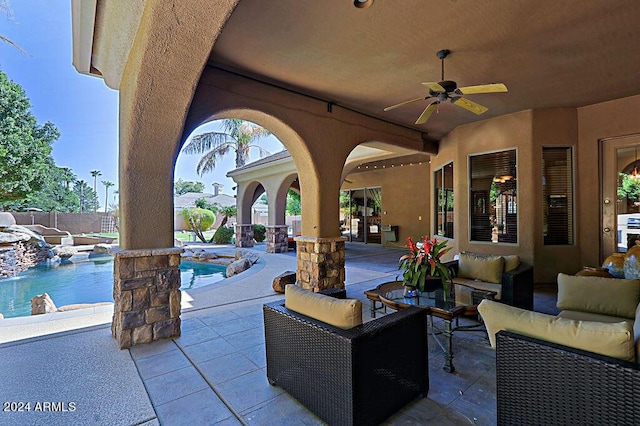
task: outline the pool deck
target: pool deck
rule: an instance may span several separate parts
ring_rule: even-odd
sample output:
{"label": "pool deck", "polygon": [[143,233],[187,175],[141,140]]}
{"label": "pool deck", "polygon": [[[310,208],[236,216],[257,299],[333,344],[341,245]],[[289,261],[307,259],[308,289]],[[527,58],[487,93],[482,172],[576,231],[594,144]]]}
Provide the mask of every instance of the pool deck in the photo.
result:
{"label": "pool deck", "polygon": [[[4,402],[30,402],[30,412],[0,412],[0,425],[158,425],[323,424],[320,420],[282,390],[266,383],[262,304],[284,298],[271,289],[272,279],[286,270],[296,270],[295,253],[265,254],[263,245],[253,249],[261,255],[260,261],[246,272],[213,285],[183,292],[182,337],[133,347],[129,350],[119,350],[110,333],[112,306],[94,308],[92,312],[74,312],[0,321],[0,361],[0,399]],[[448,425],[471,424],[495,424],[495,354],[481,333],[455,333],[454,338],[456,374],[442,371],[444,355],[434,342],[429,341],[430,387],[428,398],[417,399],[388,420],[385,424],[427,424]],[[348,296],[363,300],[365,320],[369,318],[369,304],[362,292],[383,282],[394,280],[397,274],[397,260],[403,251],[370,245],[348,244],[346,251],[346,285]]]}

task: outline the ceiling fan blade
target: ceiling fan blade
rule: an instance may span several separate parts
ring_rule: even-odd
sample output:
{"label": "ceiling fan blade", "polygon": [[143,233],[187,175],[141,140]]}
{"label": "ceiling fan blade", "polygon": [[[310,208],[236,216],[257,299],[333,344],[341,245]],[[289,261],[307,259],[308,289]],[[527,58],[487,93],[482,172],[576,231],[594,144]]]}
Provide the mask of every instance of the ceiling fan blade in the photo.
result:
{"label": "ceiling fan blade", "polygon": [[435,82],[426,82],[421,84],[429,88],[431,91],[436,92],[446,92],[445,88],[442,87],[439,83]]}
{"label": "ceiling fan blade", "polygon": [[415,123],[416,125],[425,123],[429,118],[433,112],[437,109],[437,105],[439,104],[439,101],[435,101],[430,104],[426,107],[422,113],[418,118]]}
{"label": "ceiling fan blade", "polygon": [[384,110],[385,112],[396,108],[402,106],[407,105],[407,104],[423,100],[427,99],[431,96],[425,96],[427,97],[422,97],[405,101],[398,104],[394,105],[384,108]]}
{"label": "ceiling fan blade", "polygon": [[494,83],[492,84],[488,84],[482,85],[461,87],[456,90],[457,93],[467,95],[472,94],[491,93],[508,92],[507,88],[504,84],[500,83]]}
{"label": "ceiling fan blade", "polygon": [[456,105],[474,113],[478,115],[485,113],[489,109],[484,106],[465,98],[461,97],[451,101]]}

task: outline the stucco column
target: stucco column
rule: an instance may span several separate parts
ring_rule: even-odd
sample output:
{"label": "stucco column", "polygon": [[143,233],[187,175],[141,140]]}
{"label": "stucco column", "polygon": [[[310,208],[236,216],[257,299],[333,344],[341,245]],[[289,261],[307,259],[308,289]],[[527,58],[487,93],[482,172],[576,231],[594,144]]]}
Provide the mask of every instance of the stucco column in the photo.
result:
{"label": "stucco column", "polygon": [[266,251],[268,253],[284,253],[288,252],[288,225],[266,225],[266,240],[267,244]]}
{"label": "stucco column", "polygon": [[[124,251],[116,257],[114,268],[114,296],[116,300],[112,330],[121,348],[162,338],[180,335],[180,296],[179,251],[174,250],[173,221],[173,185],[174,167],[183,136],[185,119],[198,81],[215,41],[237,1],[167,2],[160,0],[146,0],[141,11],[140,21],[130,48],[125,49],[126,58],[116,73],[107,73],[111,68],[108,60],[97,68],[114,77],[121,73],[119,81],[112,81],[111,87],[119,86],[119,131],[120,246]],[[117,28],[119,15],[106,16],[112,18],[113,28]],[[102,52],[111,52],[107,47]],[[108,47],[113,45],[105,40]]]}

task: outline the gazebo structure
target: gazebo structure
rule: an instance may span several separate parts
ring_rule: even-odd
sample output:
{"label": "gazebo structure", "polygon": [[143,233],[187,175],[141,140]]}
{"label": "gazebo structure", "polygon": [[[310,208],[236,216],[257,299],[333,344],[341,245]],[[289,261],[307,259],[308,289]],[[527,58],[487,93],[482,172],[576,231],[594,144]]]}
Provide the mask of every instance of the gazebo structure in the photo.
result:
{"label": "gazebo structure", "polygon": [[[620,245],[616,230],[620,204],[615,193],[617,173],[634,161],[624,149],[640,144],[640,86],[637,80],[640,44],[640,3],[597,0],[586,3],[506,2],[478,5],[467,2],[366,0],[322,2],[235,0],[211,0],[106,2],[73,0],[74,65],[79,72],[99,76],[120,94],[119,184],[121,220],[120,251],[115,260],[116,300],[113,331],[121,347],[180,334],[178,251],[173,248],[173,181],[175,161],[183,143],[199,125],[219,118],[247,119],[268,129],[287,147],[297,171],[303,211],[302,235],[297,242],[299,279],[314,289],[344,286],[344,241],[339,228],[339,188],[381,186],[388,219],[401,226],[400,237],[439,234],[458,250],[516,254],[534,266],[536,282],[553,281],[558,272],[574,272],[584,265],[597,265]],[[239,195],[239,234],[248,238],[246,204],[257,188],[247,185]],[[385,149],[389,156],[348,164],[353,151],[368,148]],[[482,89],[442,93],[454,80],[460,88],[502,82],[509,91]],[[414,167],[394,167],[393,157],[428,156],[431,160]],[[416,125],[416,120],[433,100],[430,120]],[[283,196],[277,184],[266,189],[270,198]],[[451,51],[444,62],[435,55],[444,48]],[[274,211],[273,226],[282,225],[280,211]],[[407,100],[413,101],[384,113],[384,108]],[[355,183],[345,175],[360,170]]]}

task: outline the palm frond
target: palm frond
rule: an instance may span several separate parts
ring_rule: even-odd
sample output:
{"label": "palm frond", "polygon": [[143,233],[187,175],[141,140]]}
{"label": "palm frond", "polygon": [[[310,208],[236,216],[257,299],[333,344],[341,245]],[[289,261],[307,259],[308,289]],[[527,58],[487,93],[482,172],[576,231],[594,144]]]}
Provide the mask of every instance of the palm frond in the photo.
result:
{"label": "palm frond", "polygon": [[187,145],[184,146],[182,151],[187,154],[200,154],[208,152],[208,151],[217,149],[221,146],[235,143],[228,134],[219,132],[209,132],[197,135],[192,138]]}
{"label": "palm frond", "polygon": [[28,56],[30,56],[28,53],[17,44],[11,40],[1,35],[0,36],[0,40],[5,42],[11,45],[17,49],[22,53]]}
{"label": "palm frond", "polygon": [[224,149],[212,150],[203,155],[199,161],[196,170],[198,175],[202,176],[203,174],[212,172],[215,168],[215,166],[219,158],[223,156],[228,150],[228,148]]}

